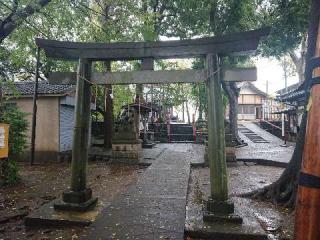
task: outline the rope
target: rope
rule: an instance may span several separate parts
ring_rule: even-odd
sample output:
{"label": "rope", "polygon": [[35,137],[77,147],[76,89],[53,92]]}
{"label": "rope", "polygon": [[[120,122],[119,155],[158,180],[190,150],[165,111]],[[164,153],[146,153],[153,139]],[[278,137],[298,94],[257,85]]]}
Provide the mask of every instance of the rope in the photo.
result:
{"label": "rope", "polygon": [[[99,84],[92,82],[79,74],[77,74],[77,78],[78,77],[88,83],[89,85],[98,87],[100,84]],[[113,91],[113,89],[111,88],[105,87],[105,89]]]}
{"label": "rope", "polygon": [[214,77],[221,69],[221,67],[217,67],[219,68],[211,74],[207,76],[206,81],[207,82],[208,82],[210,78]]}

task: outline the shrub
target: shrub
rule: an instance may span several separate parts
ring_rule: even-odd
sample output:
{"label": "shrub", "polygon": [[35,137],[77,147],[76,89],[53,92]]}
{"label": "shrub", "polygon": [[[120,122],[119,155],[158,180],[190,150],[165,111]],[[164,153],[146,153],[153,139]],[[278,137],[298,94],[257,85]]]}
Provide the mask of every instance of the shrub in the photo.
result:
{"label": "shrub", "polygon": [[5,107],[1,117],[0,118],[0,122],[10,124],[9,135],[9,154],[8,161],[4,164],[3,169],[5,180],[5,184],[15,184],[19,179],[18,172],[18,168],[16,160],[19,155],[25,150],[27,142],[26,132],[28,128],[28,122],[26,119],[27,114],[21,111],[15,106],[11,106],[9,107]]}

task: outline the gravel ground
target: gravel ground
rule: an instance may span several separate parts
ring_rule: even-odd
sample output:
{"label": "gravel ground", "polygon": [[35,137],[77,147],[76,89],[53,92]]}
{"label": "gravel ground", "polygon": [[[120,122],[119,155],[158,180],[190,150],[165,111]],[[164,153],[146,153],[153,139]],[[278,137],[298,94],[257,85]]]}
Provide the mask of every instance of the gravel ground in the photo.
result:
{"label": "gravel ground", "polygon": [[[85,233],[85,229],[81,228],[49,228],[41,227],[38,229],[26,229],[23,223],[23,219],[20,216],[14,217],[13,216],[21,212],[26,214],[31,211],[38,208],[49,201],[60,197],[62,192],[69,187],[70,175],[69,164],[64,163],[59,164],[41,165],[32,167],[25,165],[20,166],[20,170],[21,180],[19,184],[13,187],[0,188],[0,240],[33,239],[39,240],[56,239],[78,239],[81,235]],[[94,195],[99,198],[99,204],[104,207],[108,206],[115,197],[125,191],[128,186],[136,182],[138,175],[145,170],[135,166],[108,165],[103,162],[90,162],[88,169],[88,184],[93,190]],[[10,216],[12,217],[8,222],[5,221],[1,223],[1,219],[4,220]]]}

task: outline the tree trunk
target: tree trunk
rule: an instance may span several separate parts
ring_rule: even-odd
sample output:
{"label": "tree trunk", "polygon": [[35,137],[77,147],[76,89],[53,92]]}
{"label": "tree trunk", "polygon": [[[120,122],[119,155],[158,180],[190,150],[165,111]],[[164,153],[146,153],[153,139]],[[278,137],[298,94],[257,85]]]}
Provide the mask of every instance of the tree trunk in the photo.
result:
{"label": "tree trunk", "polygon": [[232,135],[235,142],[240,144],[241,142],[238,132],[238,102],[239,92],[240,92],[236,85],[236,83],[227,83],[223,81],[222,80],[222,85],[224,90],[227,95],[229,102],[229,112],[230,130]]}
{"label": "tree trunk", "polygon": [[188,124],[192,123],[191,122],[189,108],[188,101],[186,101],[186,109],[188,121]]}
{"label": "tree trunk", "polygon": [[[292,157],[287,167],[278,180],[270,185],[263,188],[244,195],[242,196],[250,196],[255,198],[266,199],[270,200],[275,203],[282,204],[290,208],[295,207],[298,184],[298,179],[301,167],[302,160],[305,141],[307,124],[308,118],[306,110],[303,115],[297,140],[295,149]],[[318,1],[313,1],[311,8],[309,28],[308,31],[308,47],[305,60],[306,61],[305,70],[309,69],[309,65],[308,61],[313,57],[316,49],[316,44],[318,32],[318,27],[320,16],[319,7],[320,9],[320,1],[316,0]],[[306,95],[306,100],[310,99],[309,98],[310,92],[310,82],[312,79],[308,76],[308,72],[305,71],[304,75],[307,82]],[[307,101],[304,103],[307,104]]]}
{"label": "tree trunk", "polygon": [[294,52],[290,52],[289,54],[294,64],[296,72],[297,72],[299,81],[300,83],[304,81],[304,75],[305,59],[305,54],[301,53],[301,57],[299,58]]}
{"label": "tree trunk", "polygon": [[203,115],[204,107],[203,99],[202,95],[206,93],[203,93],[204,88],[200,85],[198,85],[199,92],[198,90],[199,96],[199,113],[198,120],[200,123],[203,119]]}
{"label": "tree trunk", "polygon": [[197,110],[198,112],[199,103],[197,100],[196,104],[193,116],[196,116]]}
{"label": "tree trunk", "polygon": [[306,132],[307,118],[307,114],[306,111],[303,115],[297,140],[293,155],[289,164],[280,177],[277,181],[261,189],[242,195],[243,196],[247,196],[263,200],[269,200],[276,204],[282,204],[289,208],[293,208],[295,203],[298,184],[298,178],[302,161],[302,157]]}
{"label": "tree trunk", "polygon": [[307,40],[307,36],[304,36],[301,43],[300,52],[301,57],[298,57],[296,53],[292,51],[289,52],[289,54],[295,66],[296,71],[298,75],[299,81],[299,82],[303,82],[305,79],[304,74],[305,62],[306,58]]}
{"label": "tree trunk", "polygon": [[11,13],[6,17],[5,18],[0,20],[0,42],[1,44],[6,37],[7,37],[18,27],[30,16],[34,14],[35,12],[39,12],[41,8],[45,7],[47,4],[51,2],[51,0],[38,0],[36,1],[31,1],[27,6],[22,9],[18,9],[17,3],[16,5],[15,3],[15,7],[10,8],[12,7],[6,6],[11,9]]}
{"label": "tree trunk", "polygon": [[182,120],[184,124],[185,121],[185,102],[183,102],[182,105]]}

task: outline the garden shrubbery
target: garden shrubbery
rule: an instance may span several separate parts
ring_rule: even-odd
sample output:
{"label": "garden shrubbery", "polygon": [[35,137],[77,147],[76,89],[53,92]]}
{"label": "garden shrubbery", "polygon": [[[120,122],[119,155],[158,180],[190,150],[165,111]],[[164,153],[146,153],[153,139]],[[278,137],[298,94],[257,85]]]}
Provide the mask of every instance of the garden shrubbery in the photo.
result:
{"label": "garden shrubbery", "polygon": [[2,171],[4,178],[4,184],[9,185],[15,184],[19,179],[17,161],[18,156],[25,150],[27,141],[26,132],[28,128],[28,122],[26,119],[27,114],[21,111],[15,106],[9,106],[4,108],[0,117],[0,122],[10,124],[9,135],[9,156],[7,160],[3,162],[2,167]]}

